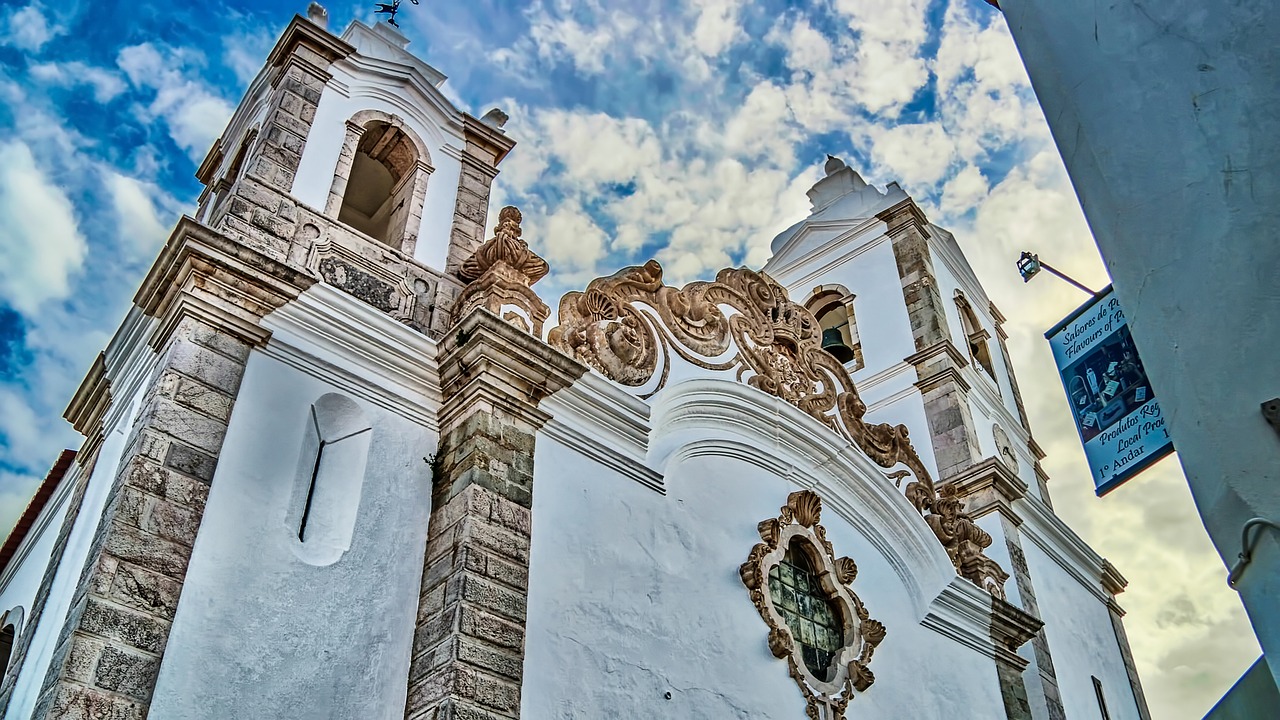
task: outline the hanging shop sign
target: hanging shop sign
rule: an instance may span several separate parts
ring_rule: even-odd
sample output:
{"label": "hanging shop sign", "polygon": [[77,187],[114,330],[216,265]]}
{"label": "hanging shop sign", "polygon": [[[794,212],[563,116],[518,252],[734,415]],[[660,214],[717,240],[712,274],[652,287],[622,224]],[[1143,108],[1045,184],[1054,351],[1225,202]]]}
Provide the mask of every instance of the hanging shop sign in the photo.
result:
{"label": "hanging shop sign", "polygon": [[1052,350],[1093,477],[1096,495],[1102,496],[1171,452],[1173,448],[1163,416],[1129,331],[1125,317],[1112,288],[1108,287],[1045,334]]}

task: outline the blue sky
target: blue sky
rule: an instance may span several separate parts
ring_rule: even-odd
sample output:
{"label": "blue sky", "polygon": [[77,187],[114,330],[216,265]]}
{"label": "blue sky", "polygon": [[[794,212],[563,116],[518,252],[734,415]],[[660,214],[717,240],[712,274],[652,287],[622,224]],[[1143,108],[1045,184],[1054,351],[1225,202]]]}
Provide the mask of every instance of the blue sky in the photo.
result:
{"label": "blue sky", "polygon": [[[561,293],[624,265],[657,256],[675,282],[710,276],[723,265],[764,265],[772,236],[808,213],[805,191],[816,180],[826,152],[842,156],[872,183],[899,181],[935,221],[952,229],[996,304],[1009,316],[1010,344],[1036,436],[1046,449],[1056,510],[1132,580],[1123,597],[1131,639],[1156,717],[1199,717],[1258,654],[1237,601],[1222,581],[1222,567],[1203,534],[1176,463],[1168,460],[1104,501],[1095,500],[1041,332],[1080,302],[1073,290],[1045,278],[1024,286],[1012,269],[1019,250],[1033,250],[1096,288],[1107,278],[1000,13],[981,0],[827,0],[809,3],[733,0],[564,0],[521,2],[427,0],[402,8],[401,23],[414,51],[450,77],[444,89],[458,105],[478,115],[497,105],[512,115],[506,130],[520,141],[498,178],[493,204],[517,203],[525,214],[525,235],[554,269],[537,289],[553,306]],[[0,525],[10,526],[59,449],[80,444],[60,415],[95,354],[105,346],[177,216],[192,209],[200,187],[192,175],[281,29],[306,3],[44,2],[9,1],[0,12]],[[335,32],[354,18],[371,21],[371,3],[327,3]]]}

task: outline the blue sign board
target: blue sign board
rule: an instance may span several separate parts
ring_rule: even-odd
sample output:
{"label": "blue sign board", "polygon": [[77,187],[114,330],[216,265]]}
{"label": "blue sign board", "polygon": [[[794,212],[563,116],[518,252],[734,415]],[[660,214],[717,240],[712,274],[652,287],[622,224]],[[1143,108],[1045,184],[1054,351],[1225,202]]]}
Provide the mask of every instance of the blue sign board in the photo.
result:
{"label": "blue sign board", "polygon": [[1126,319],[1112,288],[1108,287],[1045,334],[1050,344],[1093,477],[1096,495],[1102,496],[1171,452],[1173,448],[1161,411],[1129,332]]}

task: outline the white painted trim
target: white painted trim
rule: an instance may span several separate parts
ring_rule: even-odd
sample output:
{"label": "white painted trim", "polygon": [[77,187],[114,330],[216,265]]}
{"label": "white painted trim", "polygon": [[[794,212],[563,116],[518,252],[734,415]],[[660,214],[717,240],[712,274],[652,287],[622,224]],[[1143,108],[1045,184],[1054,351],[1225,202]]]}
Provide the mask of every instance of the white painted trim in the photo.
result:
{"label": "white painted trim", "polygon": [[81,466],[73,461],[54,493],[48,500],[34,523],[29,529],[0,577],[0,593],[7,589],[14,576],[22,566],[34,547],[38,543],[65,505],[69,504],[69,498],[82,472]]}
{"label": "white painted trim", "polygon": [[967,580],[956,576],[931,603],[921,625],[938,633],[989,658],[1000,660],[1019,666],[1025,665],[1027,661],[1008,649],[998,646],[991,636],[992,598],[988,593]]}
{"label": "white painted trim", "polygon": [[436,365],[437,345],[435,341],[337,289],[318,282],[297,298],[263,318],[262,326],[273,333],[262,353],[437,432],[437,415],[442,399]]}
{"label": "white painted trim", "polygon": [[[809,289],[818,284],[821,278],[832,270],[889,241],[885,223],[873,217],[834,238],[820,247],[793,261],[774,267],[772,258],[765,266],[764,271],[791,291],[805,289],[803,293],[806,298]],[[853,246],[848,251],[829,260],[826,264],[789,280],[782,279],[789,277],[789,272],[798,272],[801,267],[842,244],[850,243],[851,240],[875,228],[878,224],[880,232],[877,237]]]}
{"label": "white painted trim", "polygon": [[587,457],[608,467],[641,484],[662,494],[666,493],[663,475],[645,462],[651,428],[649,406],[626,391],[592,372],[588,372],[576,382],[544,399],[539,408],[553,416],[542,429],[547,436]]}
{"label": "white painted trim", "polygon": [[923,619],[936,592],[956,577],[956,570],[928,525],[900,491],[885,476],[886,469],[874,464],[860,449],[835,435],[831,430],[787,402],[735,381],[716,379],[690,379],[664,389],[653,406],[653,431],[649,452],[650,465],[669,473],[672,467],[691,457],[711,455],[730,457],[750,462],[804,487],[816,490],[823,498],[825,506],[862,534],[886,559],[903,584],[917,614]]}

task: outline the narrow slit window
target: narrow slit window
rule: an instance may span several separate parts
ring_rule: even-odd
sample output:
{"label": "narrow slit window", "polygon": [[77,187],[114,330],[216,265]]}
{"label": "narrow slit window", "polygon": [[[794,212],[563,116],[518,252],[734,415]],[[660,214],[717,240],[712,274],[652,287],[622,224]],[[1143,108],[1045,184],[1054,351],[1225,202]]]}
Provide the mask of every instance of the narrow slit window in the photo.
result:
{"label": "narrow slit window", "polygon": [[1105,699],[1102,683],[1096,676],[1091,676],[1092,681],[1102,720],[1110,720],[1109,714]]}
{"label": "narrow slit window", "polygon": [[296,539],[295,550],[303,560],[313,564],[326,565],[337,561],[350,547],[354,533],[372,432],[363,412],[354,401],[341,395],[329,394],[318,399],[309,409],[298,465],[298,469],[288,522],[291,534]]}

